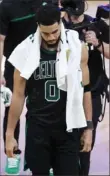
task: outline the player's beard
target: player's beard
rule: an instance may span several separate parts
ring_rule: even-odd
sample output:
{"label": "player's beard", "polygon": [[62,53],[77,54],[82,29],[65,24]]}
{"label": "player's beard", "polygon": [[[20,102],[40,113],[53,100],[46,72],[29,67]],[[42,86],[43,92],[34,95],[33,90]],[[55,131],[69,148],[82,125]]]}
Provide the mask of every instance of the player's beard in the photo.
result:
{"label": "player's beard", "polygon": [[42,42],[48,47],[46,48],[53,49],[58,47],[58,42],[59,44],[60,36],[57,41],[55,43],[51,44],[50,44],[46,41],[43,39],[42,38]]}

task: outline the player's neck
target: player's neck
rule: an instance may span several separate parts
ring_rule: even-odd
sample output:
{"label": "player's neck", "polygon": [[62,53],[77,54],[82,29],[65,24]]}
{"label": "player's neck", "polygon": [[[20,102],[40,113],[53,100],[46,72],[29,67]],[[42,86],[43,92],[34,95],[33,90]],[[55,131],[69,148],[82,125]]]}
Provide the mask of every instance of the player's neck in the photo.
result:
{"label": "player's neck", "polygon": [[56,51],[58,46],[57,45],[54,47],[48,47],[48,46],[43,40],[41,44],[42,48],[46,49],[44,50],[52,51]]}

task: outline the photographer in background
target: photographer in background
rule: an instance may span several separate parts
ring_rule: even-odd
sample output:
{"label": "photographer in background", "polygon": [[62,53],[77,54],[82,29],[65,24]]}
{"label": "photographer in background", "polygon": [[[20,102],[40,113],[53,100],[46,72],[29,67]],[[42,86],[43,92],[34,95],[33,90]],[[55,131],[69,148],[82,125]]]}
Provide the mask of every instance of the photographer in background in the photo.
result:
{"label": "photographer in background", "polygon": [[[83,26],[89,23],[94,20],[91,16],[84,14],[86,1],[82,0],[77,0],[79,1],[73,0],[61,0],[61,5],[66,13],[63,19],[64,25],[65,23],[65,28],[77,30],[79,32],[79,36],[80,40],[85,42],[88,43],[89,59],[88,63],[90,72],[90,76],[91,88],[92,95],[93,115],[93,123],[94,127],[93,134],[93,141],[92,148],[93,148],[95,141],[97,125],[98,125],[99,118],[102,114],[102,105],[101,100],[103,93],[107,94],[107,90],[108,84],[109,82],[104,69],[103,67],[104,65],[103,61],[101,54],[102,54],[107,58],[109,59],[109,26],[102,20],[98,20],[98,22],[93,24],[90,26],[86,28],[81,28],[81,26]],[[79,153],[80,159],[80,175],[82,175],[86,176],[89,174],[90,164],[90,158],[91,152],[81,152]],[[84,129],[80,129],[80,135],[83,133]]]}

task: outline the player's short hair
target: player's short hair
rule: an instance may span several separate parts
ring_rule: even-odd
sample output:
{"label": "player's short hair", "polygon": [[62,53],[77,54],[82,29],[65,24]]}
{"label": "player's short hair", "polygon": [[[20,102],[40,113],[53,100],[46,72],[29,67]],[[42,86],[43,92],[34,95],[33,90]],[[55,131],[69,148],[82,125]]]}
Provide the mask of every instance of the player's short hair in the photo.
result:
{"label": "player's short hair", "polygon": [[58,6],[53,5],[55,4],[49,4],[51,3],[48,4],[46,3],[40,7],[37,12],[37,21],[40,26],[40,24],[45,25],[52,25],[57,22],[59,23],[61,18],[61,13],[59,8],[58,7]]}

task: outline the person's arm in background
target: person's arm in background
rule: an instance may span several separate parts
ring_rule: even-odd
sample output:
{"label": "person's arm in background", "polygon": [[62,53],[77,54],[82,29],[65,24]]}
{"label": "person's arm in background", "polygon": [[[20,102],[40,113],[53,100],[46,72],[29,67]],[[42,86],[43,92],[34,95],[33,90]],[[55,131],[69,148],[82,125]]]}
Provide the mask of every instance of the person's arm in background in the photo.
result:
{"label": "person's arm in background", "polygon": [[4,3],[6,2],[2,1],[0,4],[0,85],[3,84],[5,84],[5,79],[4,79],[1,67],[2,67],[3,54],[4,48],[4,42],[6,37],[9,24],[10,20],[9,16],[9,12],[8,5]]}
{"label": "person's arm in background", "polygon": [[2,63],[2,59],[3,55],[4,45],[5,36],[0,34],[0,66]]}
{"label": "person's arm in background", "polygon": [[8,122],[6,134],[6,153],[8,157],[14,157],[13,150],[16,146],[17,148],[17,143],[15,139],[14,138],[14,133],[16,126],[17,123],[22,112],[24,106],[25,98],[25,92],[26,80],[20,76],[20,72],[17,70],[15,70],[14,75],[14,89],[12,97],[12,100],[9,112],[8,118]]}
{"label": "person's arm in background", "polygon": [[[103,53],[103,48],[104,46],[104,54],[105,58],[110,59],[110,55],[109,50],[110,46],[109,43],[110,43],[109,38],[109,27],[102,19],[99,23],[98,22],[96,26],[100,31],[100,38],[98,39],[95,32],[90,30],[91,31],[84,32],[85,34],[85,38],[86,42],[91,44],[95,47],[101,52],[102,55]],[[100,42],[100,39],[103,44],[103,47],[102,46]]]}
{"label": "person's arm in background", "polygon": [[0,86],[1,84],[5,85],[5,80],[3,76],[2,69],[2,62],[3,56],[4,44],[5,36],[1,35],[0,36]]}
{"label": "person's arm in background", "polygon": [[[82,46],[82,56],[81,61],[82,77],[82,83],[84,87],[84,92],[83,103],[85,115],[87,123],[87,126],[89,122],[90,123],[92,124],[92,101],[91,97],[90,84],[89,76],[88,61],[88,50],[86,45],[84,43]],[[81,138],[81,143],[83,147],[81,151],[84,152],[89,152],[91,150],[92,140],[92,128],[91,128],[88,126],[85,130]]]}
{"label": "person's arm in background", "polygon": [[[97,48],[102,54],[103,52],[103,48],[104,46],[104,54],[105,58],[110,59],[110,44],[108,44],[104,42],[103,41],[103,46],[102,48],[102,44],[99,48]],[[97,45],[98,45],[98,44],[97,43]]]}

